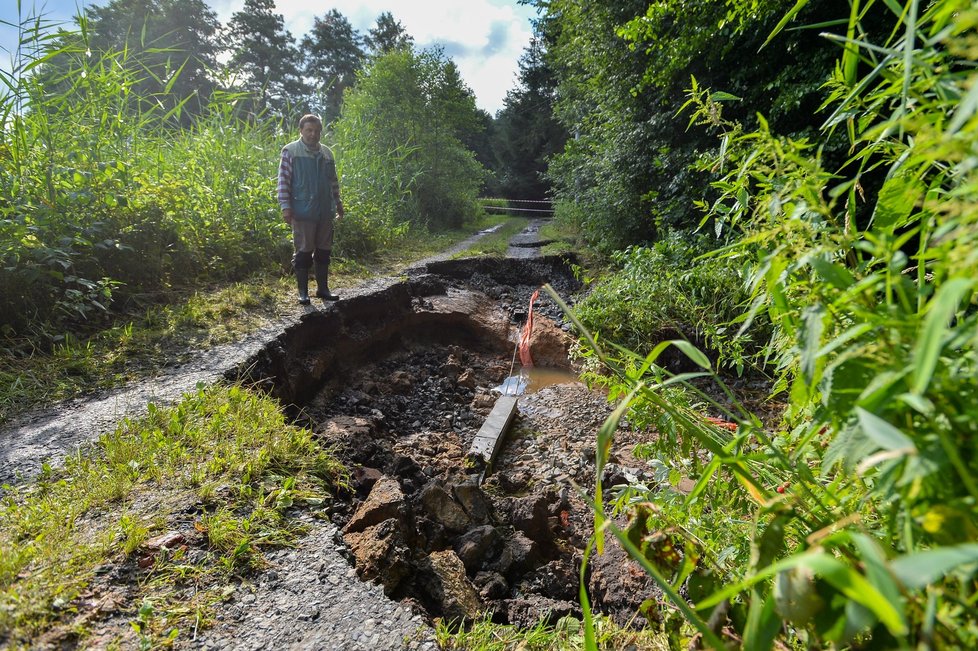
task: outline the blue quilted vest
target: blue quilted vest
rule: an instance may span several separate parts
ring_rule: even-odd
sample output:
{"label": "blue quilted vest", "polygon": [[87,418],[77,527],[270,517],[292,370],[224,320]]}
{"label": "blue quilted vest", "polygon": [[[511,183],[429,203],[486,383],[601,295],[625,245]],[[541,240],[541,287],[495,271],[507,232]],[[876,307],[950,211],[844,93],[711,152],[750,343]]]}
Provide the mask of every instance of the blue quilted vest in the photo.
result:
{"label": "blue quilted vest", "polygon": [[335,163],[331,150],[321,145],[319,151],[311,152],[300,139],[285,146],[292,156],[292,174],[291,197],[293,218],[300,221],[318,221],[324,218],[332,218],[335,212],[335,203],[331,188],[336,175]]}

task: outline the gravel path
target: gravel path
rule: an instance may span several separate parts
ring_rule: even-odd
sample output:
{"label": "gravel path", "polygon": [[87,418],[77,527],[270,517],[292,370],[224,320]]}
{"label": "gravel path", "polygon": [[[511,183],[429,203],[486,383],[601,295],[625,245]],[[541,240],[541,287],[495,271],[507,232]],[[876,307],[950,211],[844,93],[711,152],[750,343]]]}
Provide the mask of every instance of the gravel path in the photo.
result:
{"label": "gravel path", "polygon": [[257,575],[257,583],[239,589],[233,598],[218,607],[216,624],[195,640],[180,644],[175,648],[254,651],[272,649],[368,651],[438,650],[431,628],[408,607],[385,598],[381,585],[360,582],[351,564],[341,553],[338,529],[330,523],[315,523],[297,548],[275,551],[265,554],[271,568]]}

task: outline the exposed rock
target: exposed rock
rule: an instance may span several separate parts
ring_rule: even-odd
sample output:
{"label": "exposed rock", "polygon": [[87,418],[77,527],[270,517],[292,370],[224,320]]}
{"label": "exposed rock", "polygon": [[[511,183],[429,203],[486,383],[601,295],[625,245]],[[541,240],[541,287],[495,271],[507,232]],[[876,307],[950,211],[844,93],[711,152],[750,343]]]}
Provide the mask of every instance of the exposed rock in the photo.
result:
{"label": "exposed rock", "polygon": [[354,533],[363,531],[369,527],[390,519],[403,520],[406,514],[406,505],[404,495],[397,480],[390,477],[384,477],[375,483],[366,500],[360,506],[344,528],[344,533]]}
{"label": "exposed rock", "polygon": [[395,372],[390,376],[390,380],[388,384],[390,390],[397,394],[404,395],[410,394],[413,388],[413,379],[410,373],[404,370]]}
{"label": "exposed rock", "polygon": [[470,405],[475,409],[491,409],[494,405],[497,397],[489,393],[477,392]]}
{"label": "exposed rock", "polygon": [[403,538],[400,521],[393,518],[360,532],[345,533],[343,537],[355,559],[358,576],[365,580],[378,580],[384,587],[386,594],[391,595],[405,578],[412,573],[412,569],[406,559],[411,556]]}
{"label": "exposed rock", "polygon": [[579,614],[579,607],[571,602],[553,599],[537,594],[533,594],[520,598],[505,601],[505,605],[507,620],[512,624],[526,628],[533,626],[542,618],[551,623],[565,616]]}
{"label": "exposed rock", "polygon": [[570,364],[568,358],[569,352],[574,342],[574,338],[562,330],[549,318],[535,314],[533,328],[530,338],[529,345],[533,363],[537,366],[560,368],[568,368]]}
{"label": "exposed rock", "polygon": [[450,355],[448,359],[440,370],[440,374],[444,377],[452,381],[457,381],[462,370],[461,364],[455,355]]}
{"label": "exposed rock", "polygon": [[475,372],[470,367],[462,372],[462,374],[458,377],[457,384],[462,387],[475,390],[476,384]]}
{"label": "exposed rock", "polygon": [[448,493],[443,487],[433,481],[422,490],[421,501],[425,511],[437,522],[450,530],[458,532],[464,531],[469,526],[471,522],[465,511]]}
{"label": "exposed rock", "polygon": [[477,591],[467,577],[463,563],[452,550],[434,552],[428,556],[423,571],[426,575],[421,587],[434,602],[438,604],[440,610],[448,620],[459,620],[463,619],[474,620],[480,617],[484,607]]}
{"label": "exposed rock", "polygon": [[358,496],[362,497],[368,495],[375,485],[383,476],[382,472],[374,468],[360,466],[353,470],[351,480]]}
{"label": "exposed rock", "polygon": [[332,441],[349,441],[372,436],[374,429],[371,420],[354,416],[336,416],[319,424],[319,432],[326,439]]}
{"label": "exposed rock", "polygon": [[497,572],[489,571],[482,571],[477,573],[473,581],[478,588],[483,599],[488,600],[494,600],[504,598],[510,592],[510,587],[503,576]]}
{"label": "exposed rock", "polygon": [[465,483],[455,485],[452,491],[455,498],[465,511],[468,516],[475,522],[480,523],[485,523],[489,521],[493,512],[493,505],[491,499],[480,487],[473,483]]}
{"label": "exposed rock", "polygon": [[484,525],[470,530],[464,534],[456,541],[455,550],[468,571],[472,572],[480,568],[489,560],[497,554],[502,544],[502,536],[496,528],[488,525]]}
{"label": "exposed rock", "polygon": [[514,578],[530,570],[540,563],[542,559],[538,545],[519,531],[514,531],[512,535],[506,539],[506,543],[498,558],[489,569],[497,571],[507,577]]}
{"label": "exposed rock", "polygon": [[549,500],[543,495],[531,495],[526,497],[513,500],[510,511],[510,521],[513,526],[524,533],[527,537],[536,542],[543,545],[550,544],[552,537],[548,521],[549,515]]}
{"label": "exposed rock", "polygon": [[563,559],[552,561],[535,569],[524,577],[519,586],[520,593],[538,593],[558,600],[577,601],[579,593],[578,587],[579,579],[579,558],[575,558],[573,563]]}

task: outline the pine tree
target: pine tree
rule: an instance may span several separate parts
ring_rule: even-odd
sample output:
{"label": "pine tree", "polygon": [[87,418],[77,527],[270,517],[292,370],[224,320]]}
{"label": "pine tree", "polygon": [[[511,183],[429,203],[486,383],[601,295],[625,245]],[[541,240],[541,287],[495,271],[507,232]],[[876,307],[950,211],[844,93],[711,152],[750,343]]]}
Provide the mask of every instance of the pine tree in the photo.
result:
{"label": "pine tree", "polygon": [[368,50],[374,57],[402,47],[409,47],[413,45],[414,41],[413,37],[408,34],[402,24],[394,18],[390,12],[383,12],[377,19],[375,27],[370,30],[364,40]]}
{"label": "pine tree", "polygon": [[301,56],[295,44],[295,38],[284,26],[284,16],[274,12],[275,6],[274,0],[245,0],[243,10],[233,14],[227,30],[232,52],[230,62],[231,67],[243,75],[241,82],[244,88],[254,93],[256,98],[255,112],[270,110],[280,115],[286,115],[291,107],[303,104],[308,91],[300,76]]}
{"label": "pine tree", "polygon": [[365,58],[362,36],[339,11],[333,9],[321,18],[316,17],[311,32],[303,38],[301,48],[306,58],[305,65],[305,76],[311,81],[322,106],[317,107],[326,123],[332,122],[339,114],[344,91],[355,83],[357,70],[361,67]]}

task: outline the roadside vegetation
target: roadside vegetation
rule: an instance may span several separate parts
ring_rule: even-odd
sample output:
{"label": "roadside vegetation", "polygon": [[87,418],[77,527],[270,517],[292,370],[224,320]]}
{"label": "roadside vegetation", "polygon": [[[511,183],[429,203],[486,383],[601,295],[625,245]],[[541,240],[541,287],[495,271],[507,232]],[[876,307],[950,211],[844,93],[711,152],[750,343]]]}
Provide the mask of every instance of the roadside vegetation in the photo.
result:
{"label": "roadside vegetation", "polygon": [[[705,3],[674,21],[681,3],[546,3],[551,55],[565,98],[556,110],[581,125],[581,134],[551,163],[560,219],[578,224],[594,245],[610,252],[614,271],[577,311],[592,380],[606,387],[619,408],[599,435],[597,485],[621,420],[656,431],[640,452],[662,469],[655,484],[595,496],[595,551],[620,543],[664,593],[658,612],[672,649],[694,644],[709,648],[972,648],[978,638],[974,575],[978,562],[974,440],[976,346],[975,149],[978,114],[974,57],[978,16],[972,2],[849,2],[851,11],[812,0],[787,11],[782,3]],[[757,402],[743,402],[725,368],[748,371],[768,375],[770,400],[785,404],[776,422],[763,418]],[[678,348],[694,372],[675,374],[656,363],[668,348]],[[634,122],[644,109],[676,125],[672,130],[645,130]],[[586,616],[586,649],[602,646]],[[713,241],[704,248],[691,244],[695,228]],[[816,120],[804,122],[803,106],[817,109]],[[725,46],[702,50],[720,32]],[[679,243],[665,232],[683,225]],[[759,65],[780,56],[786,65]],[[676,323],[681,336],[663,337]],[[698,217],[681,206],[699,205]],[[806,25],[825,32],[817,40]]]}
{"label": "roadside vegetation", "polygon": [[[46,641],[54,646],[67,639],[86,645],[104,614],[135,603],[130,627],[118,627],[97,643],[154,649],[208,625],[212,605],[233,595],[239,573],[263,567],[262,551],[292,544],[304,531],[292,507],[320,505],[347,482],[347,470],[314,440],[311,432],[286,423],[278,403],[239,386],[213,386],[187,395],[177,406],[150,406],[147,417],[125,421],[94,443],[94,449],[67,457],[62,468],[48,468],[34,484],[9,490],[0,503],[0,624],[5,646],[26,648]],[[96,593],[99,604],[87,598]]]}

